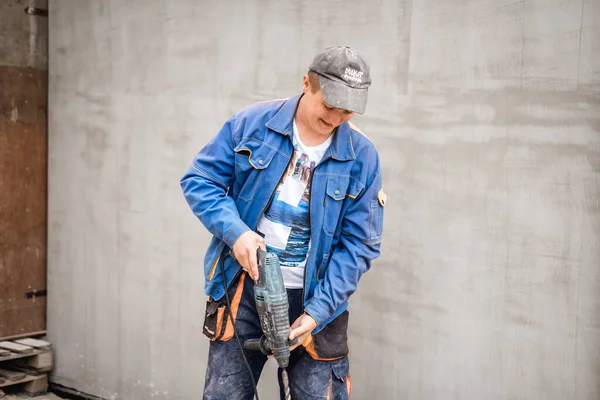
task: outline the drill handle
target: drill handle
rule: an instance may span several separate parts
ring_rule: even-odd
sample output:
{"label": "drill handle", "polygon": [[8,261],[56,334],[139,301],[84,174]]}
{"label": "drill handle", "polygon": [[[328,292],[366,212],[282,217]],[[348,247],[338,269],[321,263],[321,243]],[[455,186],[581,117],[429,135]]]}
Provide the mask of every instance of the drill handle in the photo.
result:
{"label": "drill handle", "polygon": [[246,350],[255,351],[262,351],[261,340],[262,339],[247,339],[244,343],[244,347]]}
{"label": "drill handle", "polygon": [[273,354],[272,346],[269,340],[263,335],[260,339],[247,339],[244,343],[244,349],[252,351],[261,351],[263,354],[268,356]]}
{"label": "drill handle", "polygon": [[267,252],[263,250],[260,248],[258,248],[257,251],[257,255],[258,261],[260,265],[265,265],[266,260]]}
{"label": "drill handle", "polygon": [[[272,345],[264,335],[259,339],[247,339],[244,343],[244,349],[252,351],[260,351],[264,354],[268,356],[272,355],[273,353]],[[298,339],[294,338],[293,340],[288,340],[288,346],[292,346],[298,344]]]}
{"label": "drill handle", "polygon": [[260,248],[258,248],[257,251],[257,256],[259,276],[258,282],[259,286],[262,286],[264,282],[265,276],[265,271],[266,261],[268,253]]}

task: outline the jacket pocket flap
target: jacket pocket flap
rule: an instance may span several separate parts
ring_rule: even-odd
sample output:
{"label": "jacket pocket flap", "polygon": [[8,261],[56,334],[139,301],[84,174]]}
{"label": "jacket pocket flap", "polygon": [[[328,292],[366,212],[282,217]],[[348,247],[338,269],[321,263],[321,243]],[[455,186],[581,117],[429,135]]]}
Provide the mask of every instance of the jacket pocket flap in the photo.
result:
{"label": "jacket pocket flap", "polygon": [[327,195],[336,200],[343,200],[346,196],[350,180],[348,176],[333,176],[328,178],[326,192],[327,190]]}
{"label": "jacket pocket flap", "polygon": [[251,139],[247,140],[243,140],[233,149],[237,153],[248,154],[248,160],[254,169],[265,169],[271,162],[276,152],[276,150],[257,140]]}

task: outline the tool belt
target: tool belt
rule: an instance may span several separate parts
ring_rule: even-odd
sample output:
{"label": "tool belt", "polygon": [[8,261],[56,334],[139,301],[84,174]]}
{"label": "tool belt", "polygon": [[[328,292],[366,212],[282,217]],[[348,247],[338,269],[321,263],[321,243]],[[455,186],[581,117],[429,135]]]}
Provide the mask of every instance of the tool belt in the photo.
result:
{"label": "tool belt", "polygon": [[348,346],[348,339],[347,335],[349,316],[349,311],[346,310],[336,318],[324,327],[321,331],[314,335],[309,335],[302,344],[311,357],[316,360],[330,361],[339,359],[347,355],[349,351]]}

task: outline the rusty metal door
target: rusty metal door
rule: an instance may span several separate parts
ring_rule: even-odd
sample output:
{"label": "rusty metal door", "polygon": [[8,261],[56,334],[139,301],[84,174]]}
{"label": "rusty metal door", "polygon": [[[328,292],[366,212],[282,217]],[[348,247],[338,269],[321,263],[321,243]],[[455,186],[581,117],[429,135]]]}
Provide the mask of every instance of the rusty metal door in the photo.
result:
{"label": "rusty metal door", "polygon": [[40,69],[10,66],[0,66],[0,338],[25,336],[44,332],[46,328],[46,235],[47,178],[47,71]]}

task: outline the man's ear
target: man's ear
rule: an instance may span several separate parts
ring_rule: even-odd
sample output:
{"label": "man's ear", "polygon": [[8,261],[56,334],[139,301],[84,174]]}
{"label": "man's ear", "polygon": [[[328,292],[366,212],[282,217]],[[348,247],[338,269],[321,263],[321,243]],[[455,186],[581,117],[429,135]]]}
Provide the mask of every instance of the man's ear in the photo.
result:
{"label": "man's ear", "polygon": [[310,81],[307,73],[303,77],[303,93],[306,94],[310,89]]}

